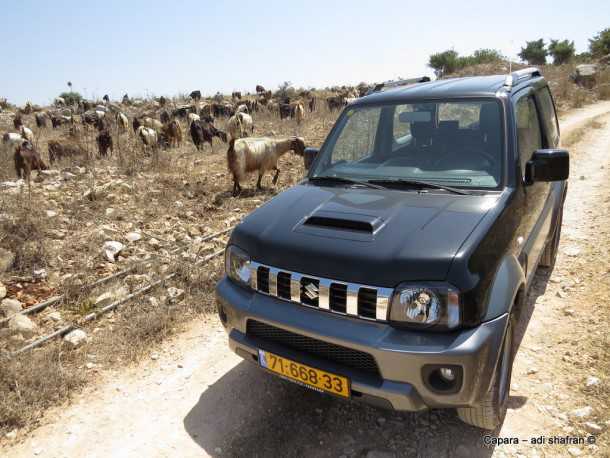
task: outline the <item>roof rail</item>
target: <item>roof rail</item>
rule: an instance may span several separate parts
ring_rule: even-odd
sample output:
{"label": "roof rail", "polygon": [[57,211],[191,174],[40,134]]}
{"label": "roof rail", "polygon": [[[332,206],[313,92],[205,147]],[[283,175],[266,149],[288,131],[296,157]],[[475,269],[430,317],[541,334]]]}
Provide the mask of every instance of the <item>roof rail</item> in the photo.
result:
{"label": "roof rail", "polygon": [[427,76],[419,77],[394,81],[388,81],[376,84],[373,89],[370,89],[367,93],[367,95],[378,92],[388,89],[420,83],[429,82],[430,78]]}
{"label": "roof rail", "polygon": [[542,75],[539,69],[535,67],[530,67],[515,71],[505,77],[504,87],[509,91],[511,90],[513,86],[524,80],[542,76]]}

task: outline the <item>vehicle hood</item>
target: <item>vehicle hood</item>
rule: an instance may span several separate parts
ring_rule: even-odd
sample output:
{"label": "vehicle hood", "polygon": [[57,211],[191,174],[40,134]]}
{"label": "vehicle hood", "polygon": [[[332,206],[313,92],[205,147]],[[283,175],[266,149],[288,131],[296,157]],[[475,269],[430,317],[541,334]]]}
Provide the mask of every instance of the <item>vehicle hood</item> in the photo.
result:
{"label": "vehicle hood", "polygon": [[446,279],[449,268],[456,253],[484,216],[497,203],[498,195],[459,195],[433,190],[426,192],[344,187],[321,187],[308,184],[299,184],[280,194],[250,214],[234,229],[230,242],[245,250],[254,261],[287,270],[315,276],[376,286],[393,287],[404,281],[442,281]]}

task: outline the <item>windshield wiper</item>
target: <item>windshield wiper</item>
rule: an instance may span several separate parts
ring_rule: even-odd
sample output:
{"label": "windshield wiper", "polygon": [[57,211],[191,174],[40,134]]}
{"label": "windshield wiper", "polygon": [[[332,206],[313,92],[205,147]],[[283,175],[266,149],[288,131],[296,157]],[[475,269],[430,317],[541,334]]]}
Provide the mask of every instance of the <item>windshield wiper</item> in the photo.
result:
{"label": "windshield wiper", "polygon": [[370,188],[379,189],[384,189],[384,186],[372,183],[369,181],[364,181],[348,178],[336,176],[323,176],[315,176],[308,178],[308,181],[313,182],[329,182],[359,185]]}
{"label": "windshield wiper", "polygon": [[396,185],[420,188],[438,189],[445,190],[452,193],[463,195],[471,195],[471,193],[467,191],[452,187],[438,184],[430,182],[424,181],[405,179],[374,179],[369,181],[370,183],[382,185]]}

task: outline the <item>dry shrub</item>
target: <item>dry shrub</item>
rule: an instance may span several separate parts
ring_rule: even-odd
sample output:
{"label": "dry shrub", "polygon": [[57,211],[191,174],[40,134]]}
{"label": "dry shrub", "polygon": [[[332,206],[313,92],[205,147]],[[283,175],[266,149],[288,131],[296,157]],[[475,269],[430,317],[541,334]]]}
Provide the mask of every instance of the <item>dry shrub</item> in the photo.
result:
{"label": "dry shrub", "polygon": [[13,217],[0,219],[0,246],[14,253],[15,257],[13,269],[18,272],[30,272],[34,269],[47,267],[45,240],[46,221],[40,214],[42,210],[36,209],[36,204],[30,202],[26,190],[19,196],[14,196],[15,200],[3,199],[0,203],[0,214],[5,213]]}
{"label": "dry shrub", "polygon": [[0,421],[0,435],[13,429],[26,426],[32,427],[40,416],[41,411],[51,406],[65,402],[76,389],[84,384],[85,378],[82,371],[77,366],[83,363],[83,351],[63,351],[61,343],[54,343],[14,359],[0,359]]}
{"label": "dry shrub", "polygon": [[610,100],[610,68],[606,68],[599,73],[597,80],[597,90],[598,98],[602,100]]}

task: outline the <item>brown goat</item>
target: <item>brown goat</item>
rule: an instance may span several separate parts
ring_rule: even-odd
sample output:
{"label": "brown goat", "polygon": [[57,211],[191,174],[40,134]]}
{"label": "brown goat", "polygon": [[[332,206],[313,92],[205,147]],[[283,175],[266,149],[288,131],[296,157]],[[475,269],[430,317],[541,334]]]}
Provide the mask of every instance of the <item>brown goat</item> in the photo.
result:
{"label": "brown goat", "polygon": [[163,126],[162,131],[168,142],[170,147],[174,146],[179,147],[183,140],[183,134],[182,129],[180,125],[177,120],[173,120]]}
{"label": "brown goat", "polygon": [[97,135],[96,140],[98,146],[99,156],[106,157],[110,156],[113,151],[113,140],[108,130],[103,130]]}
{"label": "brown goat", "polygon": [[77,145],[69,143],[61,143],[58,141],[52,140],[48,142],[48,146],[49,160],[51,164],[65,157],[69,157],[86,156],[86,151],[81,147]]}
{"label": "brown goat", "polygon": [[46,170],[48,169],[47,165],[43,162],[39,153],[29,141],[25,141],[20,145],[18,146],[14,154],[14,160],[15,170],[18,178],[22,178],[27,181],[29,187],[30,185],[31,170],[38,170],[39,175],[41,170]]}

